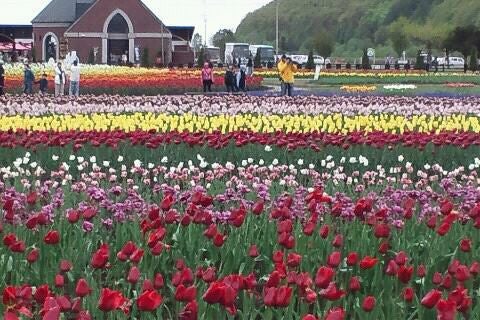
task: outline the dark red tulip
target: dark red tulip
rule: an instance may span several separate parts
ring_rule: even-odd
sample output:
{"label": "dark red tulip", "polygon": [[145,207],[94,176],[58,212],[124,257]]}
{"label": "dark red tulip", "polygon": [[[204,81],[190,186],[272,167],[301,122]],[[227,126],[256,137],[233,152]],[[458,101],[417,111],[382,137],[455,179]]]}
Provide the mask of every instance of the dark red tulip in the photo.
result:
{"label": "dark red tulip", "polygon": [[287,257],[287,266],[291,268],[294,268],[299,266],[301,262],[302,258],[302,256],[296,253],[289,253]]}
{"label": "dark red tulip", "polygon": [[176,289],[175,294],[175,298],[177,301],[188,302],[195,300],[196,296],[196,287],[194,286],[186,287],[182,284],[180,284]]}
{"label": "dark red tulip", "polygon": [[377,224],[375,227],[374,234],[376,238],[388,238],[390,235],[390,227],[386,224]]}
{"label": "dark red tulip", "polygon": [[257,257],[258,255],[259,257],[259,253],[256,245],[252,245],[249,249],[248,255],[253,258]]}
{"label": "dark red tulip", "polygon": [[102,269],[106,267],[109,257],[109,248],[107,244],[102,244],[98,250],[92,255],[91,262],[91,266],[94,268],[98,269]]}
{"label": "dark red tulip", "polygon": [[72,268],[73,267],[71,262],[66,260],[61,260],[60,265],[60,271],[65,272],[69,272]]}
{"label": "dark red tulip", "polygon": [[342,290],[338,289],[335,283],[336,282],[331,282],[326,289],[322,289],[320,292],[320,296],[330,301],[335,301],[341,299],[344,295],[345,297],[345,292]]}
{"label": "dark red tulip", "polygon": [[357,264],[358,262],[358,253],[356,252],[350,252],[347,256],[347,258],[346,262],[348,266],[353,266]]}
{"label": "dark red tulip", "polygon": [[38,260],[39,256],[39,249],[35,249],[37,248],[33,249],[28,253],[27,258],[28,263],[32,264],[36,262]]}
{"label": "dark red tulip", "polygon": [[414,269],[413,266],[407,266],[401,265],[403,266],[400,266],[397,272],[397,276],[400,282],[404,283],[402,284],[406,284],[411,280],[413,273]]}
{"label": "dark red tulip", "polygon": [[362,309],[366,312],[370,312],[374,309],[376,304],[376,300],[375,297],[371,296],[368,296],[364,298],[362,305]]}
{"label": "dark red tulip", "polygon": [[328,237],[329,231],[329,226],[327,225],[322,225],[322,226],[319,230],[319,234],[321,238],[326,239]]}
{"label": "dark red tulip", "polygon": [[424,265],[419,265],[417,268],[417,277],[422,278],[424,278],[426,275],[426,269]]}
{"label": "dark red tulip", "polygon": [[45,243],[50,245],[54,245],[59,243],[60,241],[60,236],[59,232],[55,230],[51,230],[45,235],[44,240]]}
{"label": "dark red tulip", "polygon": [[222,247],[226,238],[226,236],[220,233],[218,233],[214,236],[213,240],[213,244],[217,247]]}
{"label": "dark red tulip", "polygon": [[466,238],[467,239],[462,239],[460,242],[460,247],[461,251],[465,252],[469,252],[471,251],[471,247],[472,241],[470,239]]}
{"label": "dark red tulip", "polygon": [[264,201],[261,199],[260,199],[256,201],[252,207],[252,213],[256,215],[259,215],[263,212],[264,208]]}
{"label": "dark red tulip", "polygon": [[415,294],[413,288],[409,287],[405,287],[402,294],[403,295],[403,299],[407,302],[409,302],[409,303],[413,301]]}
{"label": "dark red tulip", "polygon": [[346,318],[346,314],[345,310],[341,307],[337,307],[330,309],[325,316],[325,319],[323,320],[345,320]]}
{"label": "dark red tulip", "polygon": [[64,279],[63,275],[57,274],[55,277],[55,286],[58,287],[63,287],[64,285]]}
{"label": "dark red tulip", "polygon": [[353,276],[353,277],[350,278],[349,283],[349,291],[353,293],[358,291],[362,288],[361,287],[360,281],[358,277]]}
{"label": "dark red tulip", "polygon": [[132,284],[136,284],[138,281],[140,277],[140,273],[139,269],[135,266],[131,267],[128,273],[127,277],[127,281]]}
{"label": "dark red tulip", "polygon": [[464,265],[459,265],[455,273],[455,279],[460,282],[464,282],[470,279],[471,276],[468,267]]}
{"label": "dark red tulip", "polygon": [[162,275],[160,273],[156,273],[154,276],[154,279],[153,284],[154,288],[158,290],[162,288],[163,288],[164,284],[164,280]]}
{"label": "dark red tulip", "polygon": [[333,242],[332,243],[333,246],[339,248],[343,246],[343,236],[339,234],[337,234],[334,238]]}

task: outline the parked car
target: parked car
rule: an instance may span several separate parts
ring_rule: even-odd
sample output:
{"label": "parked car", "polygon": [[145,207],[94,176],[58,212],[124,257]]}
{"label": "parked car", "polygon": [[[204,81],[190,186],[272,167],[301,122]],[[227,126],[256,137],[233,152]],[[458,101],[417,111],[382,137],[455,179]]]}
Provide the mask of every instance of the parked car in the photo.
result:
{"label": "parked car", "polygon": [[453,67],[463,67],[465,63],[465,62],[464,58],[458,57],[449,57],[448,63],[446,57],[442,57],[438,58],[438,64],[441,65],[449,65]]}

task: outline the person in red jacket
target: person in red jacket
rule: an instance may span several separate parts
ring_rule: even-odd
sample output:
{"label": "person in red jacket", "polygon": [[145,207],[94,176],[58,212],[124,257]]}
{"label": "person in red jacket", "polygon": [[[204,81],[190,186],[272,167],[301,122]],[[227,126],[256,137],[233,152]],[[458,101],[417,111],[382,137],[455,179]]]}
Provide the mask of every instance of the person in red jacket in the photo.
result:
{"label": "person in red jacket", "polygon": [[210,67],[209,63],[205,63],[203,68],[201,72],[201,76],[203,87],[203,91],[204,93],[212,91],[211,87],[214,82],[213,68]]}

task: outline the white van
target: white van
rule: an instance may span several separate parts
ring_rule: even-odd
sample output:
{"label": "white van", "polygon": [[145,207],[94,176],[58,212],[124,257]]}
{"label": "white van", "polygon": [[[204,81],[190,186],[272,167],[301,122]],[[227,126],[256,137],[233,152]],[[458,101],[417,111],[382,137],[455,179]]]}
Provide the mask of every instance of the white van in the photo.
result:
{"label": "white van", "polygon": [[459,67],[463,68],[465,63],[465,62],[464,58],[458,57],[449,57],[449,63],[447,63],[447,61],[446,57],[440,57],[442,58],[438,58],[438,64],[441,65],[448,65],[448,64],[453,67]]}

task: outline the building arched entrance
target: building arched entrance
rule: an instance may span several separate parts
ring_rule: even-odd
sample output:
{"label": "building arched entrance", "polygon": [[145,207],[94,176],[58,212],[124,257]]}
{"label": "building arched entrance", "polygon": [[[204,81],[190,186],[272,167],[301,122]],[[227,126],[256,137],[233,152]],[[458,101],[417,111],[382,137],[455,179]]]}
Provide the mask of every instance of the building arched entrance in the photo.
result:
{"label": "building arched entrance", "polygon": [[42,44],[42,60],[46,62],[51,58],[52,58],[56,61],[58,61],[59,55],[59,42],[58,38],[54,33],[50,32],[49,32],[44,35],[44,36]]}
{"label": "building arched entrance", "polygon": [[119,9],[113,11],[105,21],[103,33],[104,37],[102,40],[102,62],[110,64],[120,64],[125,61],[121,58],[126,57],[127,62],[134,62],[134,40],[133,36],[134,32],[133,25],[126,13]]}

